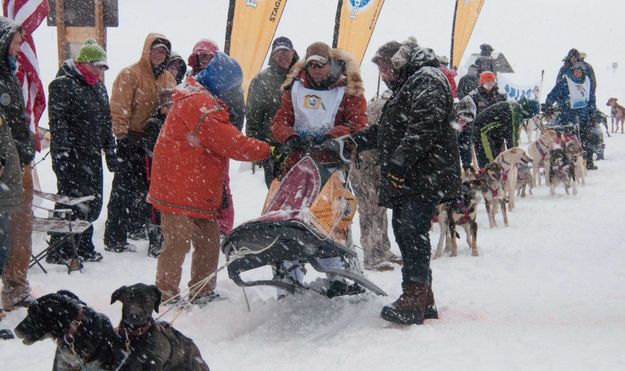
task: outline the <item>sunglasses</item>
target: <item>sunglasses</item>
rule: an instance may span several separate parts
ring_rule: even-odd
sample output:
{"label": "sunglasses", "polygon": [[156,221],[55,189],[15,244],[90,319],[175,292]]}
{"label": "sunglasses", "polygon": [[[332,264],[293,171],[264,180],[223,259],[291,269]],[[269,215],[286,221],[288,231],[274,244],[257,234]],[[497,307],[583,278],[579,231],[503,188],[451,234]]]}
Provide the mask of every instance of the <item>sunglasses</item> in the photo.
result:
{"label": "sunglasses", "polygon": [[108,68],[106,65],[90,63],[92,64],[90,65],[97,69],[101,71],[105,71],[109,69]]}
{"label": "sunglasses", "polygon": [[323,63],[323,64],[319,62],[313,61],[312,61],[307,64],[307,68],[314,69],[320,69],[324,68],[327,64],[328,63]]}

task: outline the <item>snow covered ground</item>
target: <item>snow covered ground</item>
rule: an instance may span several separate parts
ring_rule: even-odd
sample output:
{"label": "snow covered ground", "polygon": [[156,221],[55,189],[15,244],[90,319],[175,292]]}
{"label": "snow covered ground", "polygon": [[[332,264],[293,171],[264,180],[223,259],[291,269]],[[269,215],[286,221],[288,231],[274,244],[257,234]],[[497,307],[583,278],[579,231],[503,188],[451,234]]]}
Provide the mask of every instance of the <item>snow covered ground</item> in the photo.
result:
{"label": "snow covered ground", "polygon": [[[378,317],[380,308],[400,294],[400,270],[384,273],[367,272],[368,277],[389,293],[389,297],[368,296],[359,301],[343,298],[329,300],[312,293],[278,302],[273,299],[274,290],[270,288],[252,288],[247,290],[252,310],[248,313],[242,291],[223,274],[219,275],[218,290],[229,299],[202,308],[194,307],[176,320],[175,326],[194,340],[214,370],[459,370],[589,370],[620,370],[625,366],[625,353],[621,350],[625,340],[625,252],[622,241],[622,225],[625,194],[621,189],[625,181],[625,135],[615,135],[607,141],[607,160],[598,162],[599,170],[591,173],[577,196],[565,196],[561,188],[553,198],[546,187],[536,189],[534,195],[519,201],[517,208],[510,216],[510,226],[488,229],[484,208],[480,206],[478,243],[481,257],[471,257],[464,241],[460,242],[459,257],[433,260],[434,288],[441,318],[426,322],[424,326],[401,327],[388,324]],[[119,286],[140,282],[153,283],[157,261],[146,256],[147,243],[141,242],[136,253],[115,254],[103,251],[101,240],[105,217],[96,222],[96,244],[104,256],[103,262],[87,264],[85,272],[68,275],[62,266],[50,266],[47,276],[37,268],[31,270],[30,280],[36,297],[62,288],[71,290],[97,310],[104,313],[116,324],[121,316],[121,304],[110,305],[110,295]],[[54,352],[54,342],[46,341],[27,347],[16,341],[0,342],[0,356],[5,370],[49,370]],[[233,187],[238,223],[258,215],[265,190],[261,174],[233,171]],[[14,327],[26,314],[25,309],[8,314],[1,326]],[[43,235],[34,235],[35,251],[44,247]],[[42,162],[40,170],[50,180],[49,162]],[[188,260],[183,278],[188,278]],[[174,312],[164,318],[173,319]]]}
{"label": "snow covered ground", "polygon": [[[489,229],[482,205],[478,216],[480,257],[471,257],[464,241],[460,241],[458,258],[443,257],[432,263],[435,292],[441,318],[421,326],[397,327],[378,318],[381,307],[396,298],[400,291],[400,272],[367,273],[369,278],[389,293],[389,297],[367,296],[360,301],[344,298],[330,300],[311,294],[275,302],[271,288],[254,288],[246,290],[252,310],[248,312],[242,292],[224,273],[218,276],[218,291],[228,299],[185,312],[176,320],[175,326],[195,341],[212,370],[616,370],[625,369],[625,250],[622,242],[625,171],[625,135],[615,135],[607,140],[606,160],[598,162],[599,170],[591,173],[577,196],[565,196],[561,188],[553,198],[546,187],[536,189],[534,195],[519,201],[507,228]],[[476,51],[480,43],[489,42],[507,55],[518,73],[532,80],[542,68],[547,70],[545,86],[550,88],[562,56],[574,45],[587,52],[597,72],[599,104],[602,109],[606,98],[623,92],[625,76],[608,68],[614,60],[625,66],[624,52],[611,50],[612,40],[623,40],[625,31],[619,25],[624,6],[618,1],[600,2],[611,11],[600,10],[595,2],[529,0],[525,2],[487,2],[467,50]],[[151,31],[163,32],[173,40],[174,48],[186,56],[197,39],[208,36],[222,44],[227,2],[184,1],[177,10],[185,16],[163,19],[163,13],[171,10],[171,2],[160,0],[120,2],[122,28],[109,30],[109,59],[111,66],[106,82],[110,85],[119,69],[137,60],[144,36]],[[115,254],[104,251],[102,241],[106,209],[95,224],[94,242],[105,258],[101,263],[88,263],[84,272],[68,275],[61,266],[49,266],[49,275],[34,267],[29,274],[35,297],[64,288],[76,293],[93,308],[108,315],[115,325],[121,317],[121,304],[109,305],[111,293],[121,285],[154,281],[156,261],[146,256],[147,243],[140,241],[137,253]],[[444,54],[447,49],[453,2],[429,1],[387,1],[371,43],[374,47],[388,39],[402,40],[410,34]],[[311,2],[291,0],[277,34],[292,36],[301,54],[307,44],[318,39],[330,41],[336,2],[327,0]],[[1,341],[0,348],[1,370],[50,370],[55,346],[50,340],[27,347],[17,341]],[[237,224],[259,215],[266,190],[260,173],[239,172],[239,163],[232,163],[231,172]],[[43,26],[36,36],[46,86],[56,72],[56,41],[54,30]],[[57,189],[48,159],[37,167],[44,191]],[[377,74],[369,62],[371,49],[362,66],[369,97],[373,94]],[[27,314],[25,310],[11,312],[0,326],[12,328]],[[44,235],[34,234],[34,251],[44,249]],[[583,19],[589,27],[579,32],[573,21]],[[105,196],[107,200],[112,176],[105,175]],[[189,276],[187,260],[182,285]],[[358,240],[357,221],[353,229]]]}

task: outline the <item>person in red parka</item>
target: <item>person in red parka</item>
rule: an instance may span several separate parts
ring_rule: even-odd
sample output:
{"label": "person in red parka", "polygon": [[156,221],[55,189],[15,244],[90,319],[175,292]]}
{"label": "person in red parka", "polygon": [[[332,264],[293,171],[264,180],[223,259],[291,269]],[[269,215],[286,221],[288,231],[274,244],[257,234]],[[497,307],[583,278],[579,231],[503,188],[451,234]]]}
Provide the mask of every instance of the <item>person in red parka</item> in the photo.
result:
{"label": "person in red parka", "polygon": [[244,136],[229,120],[227,107],[218,97],[225,91],[241,83],[242,77],[241,69],[237,62],[222,53],[218,53],[211,62],[219,65],[208,74],[206,69],[194,77],[189,77],[175,89],[172,97],[173,105],[165,121],[155,147],[148,201],[161,212],[161,223],[164,240],[162,251],[157,263],[156,285],[162,291],[164,301],[178,295],[183,261],[192,241],[194,248],[189,285],[192,297],[196,295],[195,303],[203,304],[219,296],[214,292],[217,277],[212,277],[206,285],[197,285],[210,275],[216,273],[219,254],[219,230],[216,218],[222,203],[223,187],[228,159],[243,161],[258,161],[270,158],[271,148],[267,143]]}
{"label": "person in red parka", "polygon": [[[191,68],[191,75],[196,75],[207,68],[215,56],[220,51],[218,45],[213,41],[209,39],[200,39],[194,46],[192,52],[188,58],[188,63]],[[229,114],[229,121],[242,132],[245,118],[245,100],[241,86],[234,86],[228,91],[224,91],[220,99],[226,104]],[[234,207],[233,200],[230,189],[229,172],[229,167],[225,168],[226,175],[224,179],[224,193],[223,200],[218,219],[220,232],[227,235],[232,229],[234,222]]]}
{"label": "person in red parka", "polygon": [[214,41],[207,39],[202,39],[193,46],[192,52],[189,56],[187,61],[188,65],[192,69],[191,74],[195,75],[207,67],[217,51],[219,51],[218,45]]}
{"label": "person in red parka", "polygon": [[439,68],[443,73],[449,82],[451,89],[453,98],[457,98],[457,86],[455,80],[456,75],[457,77],[457,71],[453,68],[449,68],[449,59],[445,56],[436,56],[440,64]]}
{"label": "person in red parka", "polygon": [[[284,91],[281,105],[274,118],[272,126],[272,135],[277,142],[284,143],[291,152],[283,170],[285,172],[308,152],[314,144],[320,144],[326,139],[339,137],[357,132],[367,126],[366,102],[359,67],[348,52],[338,49],[333,49],[321,42],[315,42],[307,48],[305,58],[294,65],[282,86]],[[313,158],[324,159],[326,154],[312,152]]]}
{"label": "person in red parka", "polygon": [[[284,90],[281,105],[274,117],[272,128],[272,135],[277,142],[284,143],[289,156],[283,168],[283,174],[305,155],[310,154],[313,159],[322,162],[336,162],[336,154],[314,148],[314,144],[321,144],[326,140],[354,133],[366,127],[368,122],[366,107],[359,67],[348,52],[338,49],[333,49],[321,42],[315,42],[307,48],[305,58],[294,65],[282,86]],[[325,293],[329,297],[362,293],[363,289],[356,284],[349,285],[345,280],[329,276],[329,286]],[[294,280],[301,284],[304,276],[304,271],[293,262],[285,261],[275,272],[288,272],[288,277],[279,277]],[[318,263],[328,268],[345,268],[340,258],[320,258]],[[279,297],[285,293],[279,292]]]}

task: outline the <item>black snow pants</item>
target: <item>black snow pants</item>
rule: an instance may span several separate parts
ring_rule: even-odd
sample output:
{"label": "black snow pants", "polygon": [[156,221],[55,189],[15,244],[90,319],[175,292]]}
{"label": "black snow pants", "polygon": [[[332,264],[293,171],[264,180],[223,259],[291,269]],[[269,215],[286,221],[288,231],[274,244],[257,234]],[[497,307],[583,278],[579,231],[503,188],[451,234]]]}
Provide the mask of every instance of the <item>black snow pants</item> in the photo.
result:
{"label": "black snow pants", "polygon": [[[103,198],[103,187],[102,158],[99,152],[87,153],[81,153],[72,150],[72,159],[58,161],[52,156],[52,166],[57,178],[57,186],[58,194],[71,197],[80,197],[93,195],[97,198],[92,201],[71,207],[73,211],[72,218],[94,222],[99,216],[102,208]],[[51,258],[62,259],[72,257],[74,252],[71,241],[59,242],[65,236],[61,234],[51,234],[51,244],[60,243],[59,247],[50,252]],[[78,249],[78,254],[84,257],[88,256],[94,251],[93,236],[93,225],[87,230],[76,237],[75,242]],[[66,209],[71,208],[65,205],[56,204],[55,209]]]}
{"label": "black snow pants", "polygon": [[435,213],[436,206],[440,201],[436,199],[419,199],[407,202],[392,209],[392,225],[395,238],[400,250],[404,264],[402,268],[402,279],[404,283],[414,283],[427,286],[431,281],[430,259],[431,253],[431,246],[429,236],[431,221]]}
{"label": "black snow pants", "polygon": [[118,143],[117,152],[119,164],[114,175],[108,206],[108,214],[105,226],[104,243],[107,247],[124,246],[127,242],[128,232],[141,228],[145,225],[147,212],[146,198],[148,189],[146,171],[146,153],[140,143],[133,143],[127,138],[122,138]]}

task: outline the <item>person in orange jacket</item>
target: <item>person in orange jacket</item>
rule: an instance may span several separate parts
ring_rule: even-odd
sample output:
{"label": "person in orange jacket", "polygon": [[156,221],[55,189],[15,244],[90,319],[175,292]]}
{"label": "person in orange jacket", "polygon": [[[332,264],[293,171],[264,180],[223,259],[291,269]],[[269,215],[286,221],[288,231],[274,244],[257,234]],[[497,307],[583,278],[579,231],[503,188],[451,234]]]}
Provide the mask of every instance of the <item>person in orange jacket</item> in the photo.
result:
{"label": "person in orange jacket", "polygon": [[[307,48],[305,58],[294,65],[282,86],[284,91],[281,105],[274,118],[272,128],[272,135],[277,142],[284,143],[291,152],[284,171],[296,163],[313,145],[322,143],[326,139],[339,137],[357,132],[367,126],[366,102],[362,80],[358,64],[354,61],[350,54],[340,49],[332,49],[323,42],[315,42]],[[312,152],[313,157],[322,160],[326,159],[328,154]]]}
{"label": "person in orange jacket", "polygon": [[200,282],[216,272],[219,254],[219,233],[217,217],[222,201],[223,186],[228,159],[251,162],[268,159],[273,152],[279,158],[280,150],[256,139],[246,137],[230,123],[227,107],[219,97],[233,87],[240,85],[242,78],[241,69],[237,62],[218,51],[211,62],[214,68],[204,70],[197,75],[188,77],[182,84],[175,88],[172,98],[173,104],[162,128],[154,150],[152,177],[147,201],[161,212],[161,221],[164,243],[157,265],[156,284],[163,294],[163,299],[167,300],[178,295],[183,261],[192,241],[194,247],[189,285],[191,289],[191,297],[196,296],[194,303],[203,304],[219,296],[215,293],[216,279],[215,274],[204,286]]}

